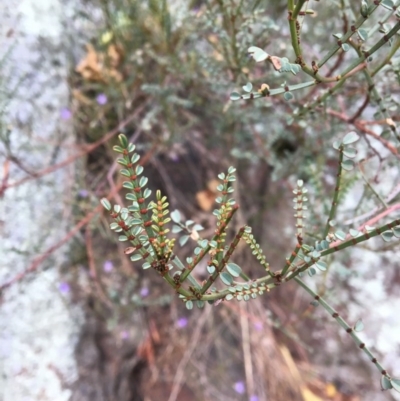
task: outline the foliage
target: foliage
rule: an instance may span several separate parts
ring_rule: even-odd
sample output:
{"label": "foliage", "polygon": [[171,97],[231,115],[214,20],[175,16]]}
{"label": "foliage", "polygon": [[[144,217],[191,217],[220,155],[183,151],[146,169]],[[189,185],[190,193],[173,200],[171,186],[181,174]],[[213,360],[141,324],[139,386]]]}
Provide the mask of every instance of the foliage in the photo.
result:
{"label": "foliage", "polygon": [[[309,276],[328,273],[334,253],[380,235],[385,241],[399,236],[398,219],[375,228],[365,224],[348,228],[343,222],[359,213],[365,214],[373,210],[377,221],[390,214],[390,206],[374,185],[377,180],[363,173],[365,165],[373,166],[378,159],[380,175],[391,174],[398,166],[398,132],[394,112],[398,106],[397,92],[393,89],[399,82],[399,60],[396,53],[400,44],[398,2],[389,1],[361,2],[361,8],[348,1],[313,4],[316,10],[310,10],[308,1],[287,1],[288,15],[279,20],[275,18],[279,8],[266,12],[261,2],[209,1],[198,10],[183,6],[172,12],[169,2],[130,2],[128,9],[118,0],[102,3],[107,25],[95,46],[89,48],[86,62],[96,60],[88,66],[83,63],[76,69],[87,84],[80,93],[86,100],[106,93],[108,102],[104,104],[87,102],[81,110],[82,119],[89,118],[95,121],[90,134],[101,137],[103,131],[141,108],[140,117],[129,126],[133,132],[146,132],[146,137],[137,144],[138,154],[123,134],[116,149],[122,156],[118,161],[123,167],[122,174],[129,179],[124,185],[131,207],[112,206],[107,199],[102,201],[114,220],[110,228],[121,233],[120,240],[132,242],[126,252],[133,261],[141,260],[143,268],[156,270],[176,291],[188,309],[210,303],[233,300],[249,300],[293,280],[314,297],[314,304],[321,304],[352,337],[381,371],[383,388],[398,388],[398,382],[390,377],[342,317],[300,278],[306,271]],[[235,178],[233,168],[220,175],[219,197],[215,200],[221,205],[214,213],[218,223],[213,236],[208,240],[200,236],[201,229],[190,221],[182,221],[181,214],[175,211],[169,216],[167,198],[158,191],[153,201],[139,163],[139,153],[156,144],[166,150],[171,143],[184,142],[192,130],[198,130],[207,141],[207,149],[228,148],[231,154],[223,156],[245,167],[267,163],[273,167],[273,178],[295,184],[296,245],[281,269],[272,269],[249,227],[244,225],[231,240],[227,240],[227,230],[238,208],[231,195]],[[265,271],[265,277],[251,279],[231,258],[241,239],[247,244]],[[365,183],[361,202],[347,215],[338,204],[347,200],[345,195],[359,181],[360,174]],[[164,226],[171,218],[175,224],[172,229],[181,245],[194,241],[194,255],[183,262],[174,251],[175,240]],[[204,283],[199,283],[191,272],[206,256],[208,277]],[[357,147],[363,158],[354,161],[358,153],[353,146],[360,134],[364,142]],[[233,91],[228,102],[225,95],[232,86],[242,89]],[[326,195],[328,189],[334,190],[331,198]],[[273,67],[267,74],[264,66]],[[359,173],[348,173],[356,167]],[[306,218],[309,231],[304,231]],[[251,104],[239,100],[254,100]],[[313,205],[308,212],[307,202]],[[335,151],[339,152],[337,164]]]}

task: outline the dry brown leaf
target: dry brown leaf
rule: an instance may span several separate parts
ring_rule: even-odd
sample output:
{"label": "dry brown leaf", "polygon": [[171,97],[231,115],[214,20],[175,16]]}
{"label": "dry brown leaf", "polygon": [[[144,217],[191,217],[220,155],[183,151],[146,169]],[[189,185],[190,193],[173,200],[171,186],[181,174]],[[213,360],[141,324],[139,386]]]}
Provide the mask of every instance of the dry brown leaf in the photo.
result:
{"label": "dry brown leaf", "polygon": [[206,190],[201,191],[196,194],[196,198],[199,205],[202,210],[207,211],[207,212],[211,210],[214,204],[216,198],[216,194],[210,190],[206,189]]}
{"label": "dry brown leaf", "polygon": [[280,71],[282,67],[282,66],[280,58],[275,56],[271,56],[269,59],[271,62],[273,66],[276,71]]}
{"label": "dry brown leaf", "polygon": [[123,79],[121,73],[114,68],[118,66],[122,57],[114,45],[109,45],[107,52],[108,62],[113,68],[109,68],[105,67],[104,58],[105,58],[103,54],[98,54],[92,44],[87,44],[87,54],[76,67],[76,72],[82,75],[83,78],[93,81],[100,81],[107,82],[111,78],[119,82]]}
{"label": "dry brown leaf", "polygon": [[93,101],[82,93],[81,91],[77,89],[73,89],[72,91],[72,95],[74,99],[76,99],[79,103],[88,105],[92,104]]}
{"label": "dry brown leaf", "polygon": [[323,399],[317,396],[311,391],[306,387],[303,387],[301,391],[302,391],[302,394],[304,401],[324,401]]}
{"label": "dry brown leaf", "polygon": [[217,190],[217,188],[220,183],[220,181],[216,179],[211,179],[213,180],[208,181],[207,186],[208,190],[214,193],[215,195],[218,191]]}

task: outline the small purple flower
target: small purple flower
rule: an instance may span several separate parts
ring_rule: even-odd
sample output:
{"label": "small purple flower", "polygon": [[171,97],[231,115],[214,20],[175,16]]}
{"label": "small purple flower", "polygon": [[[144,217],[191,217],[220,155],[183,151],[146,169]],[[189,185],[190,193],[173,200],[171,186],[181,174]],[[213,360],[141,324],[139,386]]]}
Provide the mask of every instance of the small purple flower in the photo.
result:
{"label": "small purple flower", "polygon": [[72,114],[71,110],[67,108],[63,108],[62,110],[61,108],[60,115],[61,119],[65,120],[69,120],[72,116]]}
{"label": "small purple flower", "polygon": [[120,335],[121,337],[121,339],[126,340],[129,336],[129,332],[125,330],[123,331],[122,331]]}
{"label": "small purple flower", "polygon": [[253,324],[255,329],[258,331],[261,331],[263,329],[263,325],[261,321],[258,321]]}
{"label": "small purple flower", "polygon": [[105,105],[108,101],[108,100],[107,96],[103,93],[99,94],[96,98],[97,103],[100,105]]}
{"label": "small purple flower", "polygon": [[61,282],[58,287],[59,291],[63,294],[64,294],[64,295],[69,293],[70,291],[70,285],[66,282]]}
{"label": "small purple flower", "polygon": [[249,400],[250,401],[259,401],[259,397],[255,395],[252,395]]}
{"label": "small purple flower", "polygon": [[149,295],[149,289],[147,287],[143,287],[142,289],[141,287],[140,293],[141,297],[145,297]]}
{"label": "small purple flower", "polygon": [[112,262],[109,260],[108,260],[104,262],[103,269],[107,273],[112,271],[114,267]]}
{"label": "small purple flower", "polygon": [[89,195],[89,191],[85,189],[81,189],[78,191],[78,195],[83,198],[85,198]]}
{"label": "small purple flower", "polygon": [[177,320],[176,324],[178,328],[182,328],[186,327],[188,323],[188,319],[183,317]]}
{"label": "small purple flower", "polygon": [[243,381],[239,381],[234,384],[234,390],[239,394],[244,394],[246,390],[245,389],[245,385]]}

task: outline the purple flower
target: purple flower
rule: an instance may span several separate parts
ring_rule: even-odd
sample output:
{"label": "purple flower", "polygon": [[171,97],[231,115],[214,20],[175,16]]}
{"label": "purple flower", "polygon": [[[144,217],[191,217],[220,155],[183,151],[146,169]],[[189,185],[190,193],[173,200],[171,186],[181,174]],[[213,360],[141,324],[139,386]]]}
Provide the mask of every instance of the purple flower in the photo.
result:
{"label": "purple flower", "polygon": [[70,290],[70,285],[66,282],[61,282],[58,287],[59,291],[63,294],[68,294]]}
{"label": "purple flower", "polygon": [[97,103],[100,105],[105,105],[108,101],[108,100],[107,96],[103,93],[99,94],[96,98]]}
{"label": "purple flower", "polygon": [[263,325],[261,321],[258,321],[253,324],[255,329],[258,331],[261,331],[263,329]]}
{"label": "purple flower", "polygon": [[259,397],[255,395],[252,395],[249,400],[250,401],[259,401]]}
{"label": "purple flower", "polygon": [[127,339],[129,336],[129,332],[125,330],[123,331],[122,331],[120,335],[122,337],[120,338],[124,340]]}
{"label": "purple flower", "polygon": [[188,319],[183,317],[177,320],[176,324],[178,328],[182,328],[186,327],[188,323]]}
{"label": "purple flower", "polygon": [[244,394],[245,392],[245,385],[243,381],[239,381],[234,384],[234,390],[239,394]]}
{"label": "purple flower", "polygon": [[78,192],[78,195],[83,198],[86,198],[89,194],[88,190],[84,189],[80,189]]}
{"label": "purple flower", "polygon": [[104,262],[103,269],[107,273],[112,271],[114,267],[112,262],[109,260],[108,260]]}
{"label": "purple flower", "polygon": [[72,116],[72,114],[71,110],[67,108],[63,108],[62,110],[61,108],[60,115],[61,119],[65,120],[69,120]]}
{"label": "purple flower", "polygon": [[149,292],[149,289],[147,287],[143,287],[140,291],[141,298],[142,297],[144,297],[148,296]]}

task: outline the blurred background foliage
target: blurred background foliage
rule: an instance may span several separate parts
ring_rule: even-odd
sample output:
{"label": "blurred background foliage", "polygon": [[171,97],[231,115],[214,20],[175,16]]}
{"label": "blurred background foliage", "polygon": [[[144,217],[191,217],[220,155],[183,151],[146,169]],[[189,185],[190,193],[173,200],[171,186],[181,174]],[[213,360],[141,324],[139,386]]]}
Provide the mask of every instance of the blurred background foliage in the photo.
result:
{"label": "blurred background foliage", "polygon": [[[71,112],[78,143],[94,147],[77,173],[78,193],[73,212],[77,222],[97,206],[99,199],[111,193],[116,203],[123,203],[117,190],[121,184],[112,150],[117,132],[124,132],[141,153],[152,189],[160,189],[168,196],[171,210],[177,209],[206,228],[204,236],[213,232],[214,218],[211,214],[216,194],[215,176],[232,164],[238,169],[237,199],[241,206],[236,225],[248,223],[261,244],[270,263],[282,265],[295,240],[291,189],[297,178],[303,179],[310,190],[312,199],[311,222],[314,230],[322,226],[331,201],[337,161],[331,142],[341,138],[361,120],[372,120],[379,107],[369,95],[368,85],[362,73],[356,74],[334,95],[300,118],[292,119],[294,111],[321,94],[328,87],[323,85],[297,91],[290,102],[279,96],[244,102],[231,102],[228,95],[250,81],[255,86],[265,83],[274,88],[307,80],[305,74],[280,74],[265,64],[255,64],[246,51],[251,46],[259,46],[275,56],[293,58],[285,1],[199,0],[192,1],[140,0],[88,0],[82,12],[95,35],[89,39],[69,78],[71,89]],[[314,359],[312,350],[325,349],[325,331],[332,339],[341,340],[334,326],[325,327],[326,318],[316,318],[307,298],[299,295],[292,284],[248,305],[231,304],[205,311],[187,312],[155,275],[143,273],[126,258],[123,248],[109,231],[106,216],[95,217],[71,248],[72,268],[65,269],[65,277],[73,286],[76,300],[86,299],[97,345],[102,351],[101,384],[81,374],[74,397],[78,401],[88,380],[106,396],[100,399],[137,400],[328,400],[361,400],[364,393],[377,387],[366,385],[372,372],[351,344],[341,344],[343,357],[334,364],[338,368],[349,365],[354,369],[351,383],[326,358]],[[301,24],[302,43],[309,59],[318,59],[335,41],[331,34],[346,31],[358,8],[352,1],[322,2],[309,1],[309,7],[315,8],[315,15],[305,17]],[[398,180],[396,143],[387,133],[385,121],[378,120],[374,128],[366,127],[391,142],[395,153],[364,132],[361,154],[370,181],[378,185],[385,174]],[[380,73],[375,85],[395,122],[399,93],[397,62],[395,57]],[[349,192],[354,187],[365,194],[364,201],[346,203],[341,215],[343,219],[367,212],[378,205],[368,186],[360,183],[360,176],[350,175],[343,181]],[[350,271],[348,254],[336,257],[337,269],[332,279],[323,274],[318,283],[321,291],[333,294],[339,306],[346,303],[334,286],[345,288]],[[338,67],[349,64],[350,52],[341,52],[326,64],[327,75],[337,73]],[[260,269],[243,250],[236,260],[249,271]],[[88,263],[90,284],[80,278],[78,264]],[[379,10],[367,23],[374,27],[385,10]],[[78,347],[77,358],[87,358],[80,352],[88,341],[85,336]],[[390,50],[388,44],[374,60],[378,63]],[[382,187],[386,197],[393,188],[390,184]],[[327,364],[331,371],[315,367],[317,363]],[[205,267],[197,273],[200,279],[206,275]],[[177,251],[184,256],[190,249]],[[89,362],[80,359],[81,367]]]}

